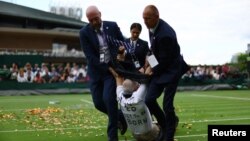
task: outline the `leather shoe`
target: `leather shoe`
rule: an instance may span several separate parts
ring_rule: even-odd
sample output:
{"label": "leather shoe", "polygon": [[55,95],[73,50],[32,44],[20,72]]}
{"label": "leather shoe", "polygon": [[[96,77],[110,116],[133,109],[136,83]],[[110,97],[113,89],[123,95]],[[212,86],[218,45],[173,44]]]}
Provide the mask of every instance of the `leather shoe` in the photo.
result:
{"label": "leather shoe", "polygon": [[159,130],[158,137],[154,140],[157,141],[163,141],[165,138],[163,131],[163,130],[159,125],[160,132]]}
{"label": "leather shoe", "polygon": [[176,116],[176,117],[175,121],[176,119],[175,124],[175,133],[177,128],[178,127],[179,121],[179,120],[178,116]]}
{"label": "leather shoe", "polygon": [[118,129],[120,130],[120,134],[123,135],[125,134],[127,130],[127,126],[126,122],[124,123],[123,123],[120,121],[118,121]]}

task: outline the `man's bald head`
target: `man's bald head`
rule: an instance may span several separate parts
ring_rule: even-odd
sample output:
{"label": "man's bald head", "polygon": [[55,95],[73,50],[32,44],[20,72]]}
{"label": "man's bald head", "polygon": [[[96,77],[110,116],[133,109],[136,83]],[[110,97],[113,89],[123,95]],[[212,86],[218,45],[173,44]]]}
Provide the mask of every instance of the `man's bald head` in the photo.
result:
{"label": "man's bald head", "polygon": [[143,13],[149,13],[155,16],[159,16],[159,12],[156,6],[154,5],[147,5],[144,9]]}
{"label": "man's bald head", "polygon": [[86,16],[88,20],[91,25],[92,26],[96,29],[99,29],[101,26],[102,21],[101,18],[101,13],[97,7],[95,6],[89,6],[86,10]]}
{"label": "man's bald head", "polygon": [[143,12],[143,16],[144,22],[148,29],[149,28],[153,28],[157,25],[159,18],[159,12],[156,6],[152,5],[149,5],[145,7]]}
{"label": "man's bald head", "polygon": [[87,18],[92,15],[95,14],[99,14],[100,12],[96,6],[89,6],[86,10],[86,16]]}
{"label": "man's bald head", "polygon": [[127,94],[131,94],[135,91],[138,86],[138,83],[129,79],[125,79],[122,85],[123,85],[124,92]]}

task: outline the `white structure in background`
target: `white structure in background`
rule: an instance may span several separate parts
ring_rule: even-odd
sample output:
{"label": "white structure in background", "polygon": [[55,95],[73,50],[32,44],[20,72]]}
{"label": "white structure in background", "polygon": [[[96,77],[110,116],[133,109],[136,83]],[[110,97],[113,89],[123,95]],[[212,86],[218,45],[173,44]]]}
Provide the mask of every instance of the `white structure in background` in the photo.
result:
{"label": "white structure in background", "polygon": [[238,56],[242,53],[238,52],[240,53],[236,53],[232,56],[231,60],[231,63],[238,63]]}
{"label": "white structure in background", "polygon": [[68,50],[68,48],[66,44],[53,43],[52,47],[52,51],[50,55],[49,53],[47,56],[60,57],[85,57],[84,53],[81,51],[79,51],[73,48],[70,50]]}
{"label": "white structure in background", "polygon": [[[231,63],[237,63],[238,61],[238,56],[242,54],[243,53],[238,52],[240,53],[236,53],[232,56],[231,61]],[[250,44],[247,44],[247,50],[245,52],[246,54],[250,54]]]}
{"label": "white structure in background", "polygon": [[83,12],[82,13],[82,8],[80,7],[81,3],[81,0],[51,0],[49,6],[50,12],[53,13],[66,16],[69,17],[79,20],[83,19],[82,18]]}
{"label": "white structure in background", "polygon": [[[79,20],[81,20],[83,14],[81,6],[82,0],[50,0],[49,6],[50,12],[55,14],[62,15],[73,18]],[[52,47],[52,53],[50,54],[51,56],[62,57],[84,57],[84,53],[80,50],[80,51],[74,49],[68,50],[68,46],[66,44],[54,43]],[[65,28],[55,28],[54,30],[60,31],[64,30],[66,32],[71,32],[69,31],[76,32],[71,29],[69,30]],[[76,31],[77,33],[80,31]]]}
{"label": "white structure in background", "polygon": [[250,55],[250,42],[247,46],[247,48],[246,53]]}

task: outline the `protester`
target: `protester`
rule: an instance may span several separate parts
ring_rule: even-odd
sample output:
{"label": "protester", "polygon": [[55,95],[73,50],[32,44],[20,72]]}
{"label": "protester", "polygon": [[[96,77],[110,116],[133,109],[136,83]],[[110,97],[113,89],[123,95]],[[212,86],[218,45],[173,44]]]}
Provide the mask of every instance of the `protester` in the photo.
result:
{"label": "protester", "polygon": [[[116,91],[118,103],[119,103],[122,111],[125,117],[128,127],[132,133],[132,134],[136,140],[137,141],[160,141],[162,134],[157,124],[153,122],[151,115],[144,101],[145,96],[147,91],[147,84],[145,83],[139,83],[130,79],[125,78],[113,70],[112,73],[115,77],[117,86]],[[145,73],[146,75],[150,75],[149,69],[144,70],[144,68],[141,68],[140,71],[141,73]]]}

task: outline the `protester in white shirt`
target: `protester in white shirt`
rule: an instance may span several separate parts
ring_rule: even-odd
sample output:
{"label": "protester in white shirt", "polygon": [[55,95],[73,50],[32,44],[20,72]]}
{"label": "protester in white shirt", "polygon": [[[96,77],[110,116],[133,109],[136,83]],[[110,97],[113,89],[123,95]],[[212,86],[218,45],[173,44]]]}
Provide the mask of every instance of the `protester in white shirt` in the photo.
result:
{"label": "protester in white shirt", "polygon": [[132,133],[132,134],[137,141],[156,141],[158,138],[160,131],[159,127],[154,123],[153,122],[151,115],[144,101],[147,89],[146,88],[146,84],[140,84],[137,82],[133,81],[129,79],[125,79],[117,74],[116,72],[112,70],[114,77],[115,75],[117,86],[116,92],[117,94],[117,98],[118,102],[126,120],[128,127]]}

